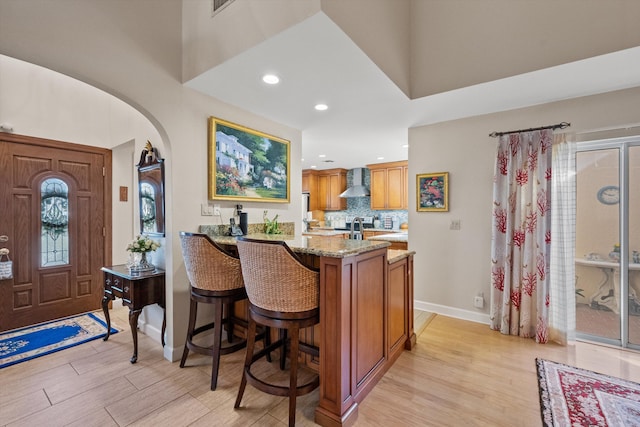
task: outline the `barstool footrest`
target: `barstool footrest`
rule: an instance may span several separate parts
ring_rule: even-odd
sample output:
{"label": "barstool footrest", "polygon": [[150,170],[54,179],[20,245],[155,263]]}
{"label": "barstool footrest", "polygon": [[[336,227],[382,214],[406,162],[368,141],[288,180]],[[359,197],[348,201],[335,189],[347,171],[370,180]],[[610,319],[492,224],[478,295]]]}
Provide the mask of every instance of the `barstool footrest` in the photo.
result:
{"label": "barstool footrest", "polygon": [[[281,386],[267,382],[258,378],[252,374],[249,368],[245,368],[247,382],[259,390],[269,394],[281,396],[290,396],[291,392],[289,386]],[[317,374],[312,380],[305,384],[295,387],[295,396],[301,396],[309,393],[316,389],[319,385],[319,377]]]}
{"label": "barstool footrest", "polygon": [[[186,345],[189,350],[196,353],[209,356],[213,356],[213,346],[204,347],[187,340]],[[231,345],[225,346],[220,347],[220,354],[223,355],[229,354],[239,350],[245,347],[247,343],[246,340],[243,340],[238,342]]]}

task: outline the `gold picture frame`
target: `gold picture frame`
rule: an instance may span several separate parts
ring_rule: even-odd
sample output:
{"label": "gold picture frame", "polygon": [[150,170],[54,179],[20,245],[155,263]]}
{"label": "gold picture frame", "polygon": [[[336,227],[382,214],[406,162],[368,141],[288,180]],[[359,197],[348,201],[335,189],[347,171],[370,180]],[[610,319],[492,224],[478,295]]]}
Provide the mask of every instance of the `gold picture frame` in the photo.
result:
{"label": "gold picture frame", "polygon": [[440,172],[436,173],[418,174],[416,184],[417,195],[416,200],[418,212],[445,212],[449,210],[448,196],[449,172]]}
{"label": "gold picture frame", "polygon": [[226,200],[286,203],[290,203],[290,141],[211,116],[209,120],[208,159],[208,198],[214,200]]}

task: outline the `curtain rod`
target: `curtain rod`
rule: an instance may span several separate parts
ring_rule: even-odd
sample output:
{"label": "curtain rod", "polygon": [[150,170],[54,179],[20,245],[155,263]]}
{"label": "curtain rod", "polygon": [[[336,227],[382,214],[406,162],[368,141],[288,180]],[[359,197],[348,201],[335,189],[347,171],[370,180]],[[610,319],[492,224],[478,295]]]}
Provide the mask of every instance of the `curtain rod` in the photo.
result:
{"label": "curtain rod", "polygon": [[567,122],[562,122],[557,124],[546,126],[517,130],[501,132],[493,132],[488,135],[491,137],[497,137],[508,134],[526,132],[534,131],[538,130],[551,129],[553,130],[558,129],[564,129],[570,126],[571,124]]}

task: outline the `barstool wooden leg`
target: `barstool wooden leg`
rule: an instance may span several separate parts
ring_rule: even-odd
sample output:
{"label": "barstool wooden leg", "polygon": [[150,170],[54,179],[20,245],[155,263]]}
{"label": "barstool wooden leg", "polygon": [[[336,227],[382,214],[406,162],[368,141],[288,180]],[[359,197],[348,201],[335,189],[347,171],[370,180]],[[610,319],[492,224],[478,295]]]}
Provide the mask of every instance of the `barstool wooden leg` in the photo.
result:
{"label": "barstool wooden leg", "polygon": [[286,356],[287,340],[288,330],[286,329],[280,329],[279,332],[279,337],[282,341],[282,346],[280,349],[280,369],[283,370],[285,369],[286,361]]}
{"label": "barstool wooden leg", "polygon": [[234,303],[225,304],[223,317],[229,320],[224,324],[227,335],[227,342],[231,344],[234,338],[233,331],[234,333],[234,325],[233,321],[234,317]]}
{"label": "barstool wooden leg", "polygon": [[212,357],[211,391],[215,390],[217,386],[217,381],[219,368],[221,343],[222,339],[223,319],[223,305],[220,300],[216,300],[213,305],[215,310],[214,319],[214,339]]}
{"label": "barstool wooden leg", "polygon": [[[294,324],[291,328],[290,353],[290,375],[289,398],[289,427],[295,427],[297,392],[298,355],[299,341],[299,330],[298,326]],[[287,332],[285,329],[285,337]],[[286,340],[284,346],[286,348]]]}
{"label": "barstool wooden leg", "polygon": [[256,329],[257,329],[255,320],[249,315],[249,324],[247,334],[247,343],[245,361],[240,385],[236,401],[233,407],[237,409],[240,405],[246,385],[247,381],[247,373],[250,368],[252,361],[254,350],[255,343]]}
{"label": "barstool wooden leg", "polygon": [[183,352],[182,358],[180,364],[180,368],[183,368],[189,353],[188,343],[192,340],[195,327],[197,312],[197,301],[191,295],[190,300],[190,308],[188,328],[187,335]]}
{"label": "barstool wooden leg", "polygon": [[[271,343],[271,329],[270,327],[266,327],[265,326],[264,331],[263,345],[265,349],[269,347]],[[271,352],[268,352],[266,356],[266,360],[270,363],[272,362]]]}

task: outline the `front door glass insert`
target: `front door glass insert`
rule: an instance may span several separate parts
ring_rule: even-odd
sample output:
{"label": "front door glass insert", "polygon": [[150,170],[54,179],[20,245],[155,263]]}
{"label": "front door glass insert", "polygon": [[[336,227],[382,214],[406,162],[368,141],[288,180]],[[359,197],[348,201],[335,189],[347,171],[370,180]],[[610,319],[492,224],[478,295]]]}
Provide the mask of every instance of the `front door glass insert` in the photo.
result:
{"label": "front door glass insert", "polygon": [[69,210],[69,198],[68,185],[60,179],[56,178],[50,178],[42,182],[41,189],[41,267],[48,267],[69,264],[69,232],[68,228]]}

